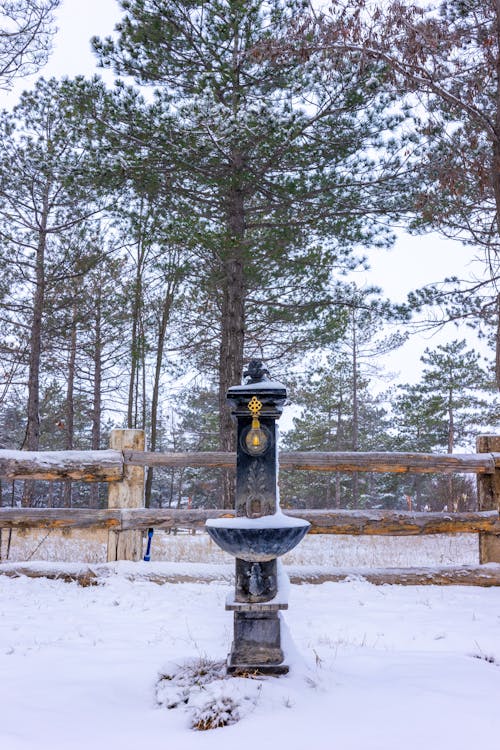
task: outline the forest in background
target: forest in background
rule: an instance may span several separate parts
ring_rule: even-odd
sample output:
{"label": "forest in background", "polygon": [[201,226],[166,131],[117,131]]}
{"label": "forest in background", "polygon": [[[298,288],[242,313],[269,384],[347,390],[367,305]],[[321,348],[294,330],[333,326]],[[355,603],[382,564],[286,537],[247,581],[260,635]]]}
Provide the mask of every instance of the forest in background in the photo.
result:
{"label": "forest in background", "polygon": [[[473,448],[474,435],[499,421],[500,344],[497,283],[500,216],[500,9],[496,0],[447,0],[433,10],[393,1],[383,11],[365,0],[346,0],[320,12],[303,0],[239,0],[179,1],[121,0],[123,15],[113,38],[92,40],[98,61],[116,71],[117,83],[110,89],[99,79],[40,79],[12,110],[0,112],[0,447],[31,450],[107,448],[111,427],[145,428],[150,451],[231,450],[234,436],[225,398],[227,387],[241,381],[245,361],[263,357],[274,378],[286,382],[296,417],[282,440],[282,449],[450,452]],[[475,485],[466,477],[281,473],[283,504],[295,507],[401,507],[466,510],[475,507]],[[475,246],[484,260],[484,276],[469,282],[453,277],[409,295],[406,305],[391,303],[378,288],[357,288],[351,273],[363,266],[365,249],[391,246],[398,225],[417,233],[433,230]],[[17,0],[5,4],[0,40],[0,85],[8,89],[14,80],[40,69],[50,52],[58,0]],[[404,343],[414,314],[433,316],[440,310],[439,322],[464,320],[492,346],[488,363],[451,332],[449,342],[423,352],[420,382],[374,389],[379,356]],[[214,471],[149,469],[145,497],[148,505],[206,507],[230,505],[231,477]],[[99,506],[106,503],[105,488],[68,483],[2,483],[1,504]]]}

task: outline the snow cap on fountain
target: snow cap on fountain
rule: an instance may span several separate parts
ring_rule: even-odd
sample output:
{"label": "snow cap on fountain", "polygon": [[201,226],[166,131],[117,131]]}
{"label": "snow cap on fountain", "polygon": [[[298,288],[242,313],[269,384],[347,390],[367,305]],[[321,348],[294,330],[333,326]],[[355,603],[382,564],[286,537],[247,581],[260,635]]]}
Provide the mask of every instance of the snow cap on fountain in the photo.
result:
{"label": "snow cap on fountain", "polygon": [[259,400],[262,404],[262,416],[267,416],[277,418],[281,415],[287,396],[286,386],[280,382],[269,379],[269,371],[260,360],[251,360],[248,365],[243,376],[245,383],[230,387],[227,392],[227,398],[231,406],[231,413],[236,416],[248,413],[248,404],[253,395],[258,395]]}

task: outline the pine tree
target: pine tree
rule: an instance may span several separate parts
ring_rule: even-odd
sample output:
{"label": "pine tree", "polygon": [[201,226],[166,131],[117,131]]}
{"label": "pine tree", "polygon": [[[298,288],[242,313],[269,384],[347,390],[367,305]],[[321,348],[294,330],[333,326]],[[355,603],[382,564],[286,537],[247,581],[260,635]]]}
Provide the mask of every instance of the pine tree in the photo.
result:
{"label": "pine tree", "polygon": [[2,4],[2,26],[0,30],[0,88],[9,89],[16,78],[26,76],[37,72],[46,62],[51,49],[51,44],[54,31],[54,12],[61,0],[5,0]]}
{"label": "pine tree", "polygon": [[[444,451],[451,453],[459,446],[469,449],[471,440],[482,427],[497,424],[499,417],[498,405],[493,397],[493,386],[479,354],[467,348],[466,340],[454,340],[433,350],[427,349],[421,359],[424,367],[420,381],[416,384],[399,386],[392,403],[395,433],[391,445],[392,450],[425,452]],[[440,510],[446,505],[449,509],[470,504],[474,494],[469,483],[463,477],[451,475],[444,480],[425,474],[401,479],[397,477],[388,480],[393,492],[413,498],[417,508],[427,507]],[[459,499],[464,495],[469,499],[465,501]]]}
{"label": "pine tree", "polygon": [[[351,364],[352,400],[352,434],[350,450],[357,452],[360,448],[360,433],[363,428],[360,411],[363,400],[360,396],[360,388],[365,387],[364,400],[367,400],[366,387],[370,379],[379,369],[377,363],[380,356],[402,345],[406,337],[398,332],[384,336],[383,321],[391,316],[391,309],[377,297],[380,290],[369,288],[361,291],[353,285],[350,291],[350,301],[347,314],[347,321],[345,333],[339,344],[341,351],[346,352]],[[356,472],[352,473],[352,502],[356,507],[360,496],[359,483],[360,475]],[[363,442],[365,451],[369,449],[365,434]],[[380,441],[380,431],[376,429],[374,434]]]}
{"label": "pine tree", "polygon": [[[494,319],[497,386],[500,390],[500,298],[497,290],[500,273],[498,262],[500,246],[500,41],[500,6],[497,0],[442,0],[437,4],[391,1],[382,7],[367,0],[347,0],[318,15],[314,24],[308,23],[307,15],[297,21],[287,46],[303,45],[304,54],[320,54],[327,59],[336,54],[357,52],[365,58],[383,65],[385,85],[400,93],[401,107],[412,106],[414,145],[407,150],[412,170],[400,209],[409,217],[411,228],[417,232],[435,230],[446,237],[459,240],[483,251],[484,274],[465,282],[452,276],[446,283],[421,290],[410,299],[413,305],[439,304],[448,320],[463,318],[474,321],[477,326]],[[342,27],[338,22],[339,14],[346,20]]]}
{"label": "pine tree", "polygon": [[[134,147],[175,191],[178,206],[188,205],[197,223],[196,238],[203,265],[202,307],[209,316],[217,314],[217,327],[212,326],[212,351],[217,346],[221,449],[231,448],[233,431],[225,401],[226,388],[240,381],[245,353],[256,354],[273,332],[279,333],[282,353],[291,348],[287,340],[294,328],[311,344],[316,332],[338,323],[334,313],[338,295],[331,292],[332,269],[346,267],[353,244],[381,241],[381,232],[369,217],[389,209],[380,154],[398,171],[387,138],[382,146],[382,131],[398,119],[386,117],[387,100],[380,96],[376,78],[361,59],[339,59],[327,70],[316,60],[305,60],[299,53],[277,63],[265,57],[266,44],[278,30],[285,30],[304,3],[298,1],[216,0],[185,3],[134,0],[121,3],[125,14],[117,29],[117,40],[93,41],[102,63],[155,88],[155,98],[147,113],[147,134],[132,126]],[[124,143],[131,134],[130,125],[120,130]]]}
{"label": "pine tree", "polygon": [[68,245],[60,241],[63,236],[95,215],[99,208],[91,178],[93,165],[85,124],[74,109],[73,98],[83,87],[78,83],[39,80],[33,91],[24,94],[12,113],[3,113],[0,122],[2,136],[0,148],[0,236],[2,240],[2,266],[9,268],[11,275],[9,296],[4,298],[4,316],[12,327],[16,350],[27,349],[27,406],[25,448],[37,451],[40,441],[40,392],[45,320],[48,296],[65,283],[66,278],[74,272],[73,258]]}
{"label": "pine tree", "polygon": [[[314,368],[310,374],[302,378],[291,388],[294,404],[301,407],[301,414],[293,419],[293,427],[283,438],[283,449],[305,451],[352,451],[354,436],[356,440],[356,449],[363,450],[381,449],[387,427],[383,407],[368,390],[368,381],[357,372],[354,377],[352,357],[335,351],[329,355],[325,363]],[[361,504],[379,504],[377,485],[370,477],[361,475],[354,486],[352,477],[336,473],[321,472],[313,480],[311,474],[304,478],[299,472],[282,477],[282,501],[284,505],[303,504],[307,507],[357,507]],[[357,403],[356,425],[354,418],[354,398]]]}
{"label": "pine tree", "polygon": [[[164,407],[159,414],[157,433],[157,447],[164,451],[198,452],[217,449],[218,435],[217,390],[209,385],[195,385],[178,390],[173,390],[165,393]],[[161,507],[180,507],[183,503],[193,507],[220,508],[222,500],[220,471],[188,468],[178,469],[161,469],[156,470],[151,485],[151,504]]]}
{"label": "pine tree", "polygon": [[447,344],[438,346],[434,351],[427,349],[421,359],[425,367],[422,376],[422,386],[425,394],[433,399],[434,414],[446,423],[446,449],[448,453],[453,453],[457,444],[463,445],[471,439],[477,430],[477,426],[491,415],[491,404],[485,396],[491,389],[491,382],[485,369],[480,363],[481,358],[479,354],[469,349],[465,340],[454,340]]}

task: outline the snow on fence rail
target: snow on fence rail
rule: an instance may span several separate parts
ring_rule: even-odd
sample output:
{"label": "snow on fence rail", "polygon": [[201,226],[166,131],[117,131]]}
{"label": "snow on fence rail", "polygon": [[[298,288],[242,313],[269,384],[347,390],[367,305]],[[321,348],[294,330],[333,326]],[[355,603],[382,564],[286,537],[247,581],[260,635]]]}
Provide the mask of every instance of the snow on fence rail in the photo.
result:
{"label": "snow on fence rail", "polygon": [[73,480],[89,482],[107,482],[122,481],[124,474],[124,465],[123,454],[118,450],[73,451],[38,451],[0,450],[0,478],[11,480]]}
{"label": "snow on fence rail", "polygon": [[[0,450],[0,477],[10,480],[74,480],[109,483],[108,510],[5,508],[0,509],[0,528],[20,529],[33,528],[80,528],[99,527],[108,529],[108,561],[123,560],[137,560],[141,559],[143,530],[152,527],[167,529],[173,527],[202,528],[208,516],[232,515],[231,511],[168,509],[144,509],[144,466],[160,466],[174,468],[235,467],[236,457],[234,453],[213,452],[195,453],[151,453],[144,450],[145,440],[143,430],[114,430],[111,435],[110,451],[41,451],[37,452]],[[478,477],[479,512],[473,513],[425,513],[394,511],[326,511],[322,510],[286,511],[292,515],[311,521],[311,533],[364,535],[415,535],[422,534],[479,533],[479,563],[500,563],[500,436],[484,435],[477,439],[477,454],[459,454],[445,455],[412,453],[310,452],[284,452],[280,454],[280,469],[287,470],[441,473],[475,473]]]}

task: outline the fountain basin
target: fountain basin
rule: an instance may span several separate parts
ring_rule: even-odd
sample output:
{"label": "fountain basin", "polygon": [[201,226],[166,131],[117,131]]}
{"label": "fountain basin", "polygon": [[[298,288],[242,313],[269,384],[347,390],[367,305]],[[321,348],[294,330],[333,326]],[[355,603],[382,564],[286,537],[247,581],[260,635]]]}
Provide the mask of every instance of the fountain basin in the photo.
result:
{"label": "fountain basin", "polygon": [[242,517],[214,519],[207,520],[206,525],[207,533],[220,548],[237,558],[250,562],[263,562],[272,560],[285,554],[295,547],[302,539],[310,527],[310,523],[306,520],[289,517],[280,513],[270,516],[263,516],[253,519]]}

